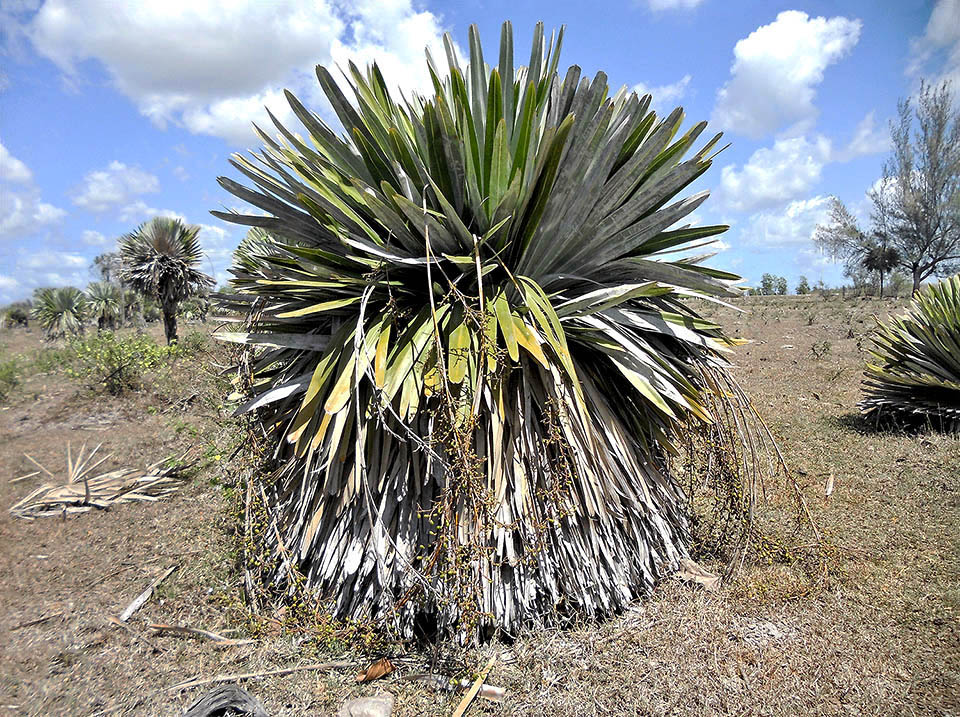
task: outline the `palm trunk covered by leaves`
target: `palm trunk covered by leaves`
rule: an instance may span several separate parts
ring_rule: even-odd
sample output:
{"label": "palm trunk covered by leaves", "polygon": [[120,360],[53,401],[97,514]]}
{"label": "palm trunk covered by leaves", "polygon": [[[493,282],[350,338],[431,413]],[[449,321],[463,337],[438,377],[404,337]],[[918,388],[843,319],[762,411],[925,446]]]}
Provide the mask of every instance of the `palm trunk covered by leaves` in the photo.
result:
{"label": "palm trunk covered by leaves", "polygon": [[909,310],[905,315],[893,318],[885,324],[879,322],[873,337],[872,362],[867,364],[864,383],[864,399],[858,404],[865,415],[878,419],[886,417],[913,423],[929,424],[938,429],[960,432],[960,274],[925,287],[915,295]]}
{"label": "palm trunk covered by leaves", "polygon": [[[420,622],[461,635],[612,613],[671,573],[688,551],[687,502],[667,464],[690,432],[729,439],[748,435],[752,412],[727,371],[723,353],[732,342],[683,300],[735,296],[737,276],[700,265],[699,258],[668,260],[664,255],[708,244],[725,226],[671,228],[706,200],[706,191],[675,202],[672,197],[706,171],[719,135],[683,160],[706,125],[701,122],[679,136],[681,108],[661,120],[650,109],[650,99],[623,90],[610,97],[605,74],[582,80],[578,66],[557,74],[562,34],[547,41],[537,25],[529,66],[514,68],[512,28],[504,24],[498,66],[485,65],[476,28],[470,28],[469,63],[462,68],[448,36],[446,73],[427,55],[436,95],[395,102],[375,64],[364,74],[351,64],[346,79],[355,96],[351,103],[326,68],[317,67],[319,81],[347,133],[340,137],[288,92],[291,107],[310,135],[306,141],[274,120],[282,138],[259,132],[266,147],[251,159],[236,155],[232,163],[257,186],[254,190],[222,177],[221,186],[270,216],[213,212],[224,220],[255,227],[235,253],[229,308],[251,311],[249,331],[220,337],[251,345],[248,401],[239,410],[255,412],[275,440],[275,467],[264,482],[273,528],[262,537],[280,563],[271,577],[288,586],[291,561],[339,617],[383,617],[409,635]],[[754,471],[739,471],[743,501],[751,506]]]}

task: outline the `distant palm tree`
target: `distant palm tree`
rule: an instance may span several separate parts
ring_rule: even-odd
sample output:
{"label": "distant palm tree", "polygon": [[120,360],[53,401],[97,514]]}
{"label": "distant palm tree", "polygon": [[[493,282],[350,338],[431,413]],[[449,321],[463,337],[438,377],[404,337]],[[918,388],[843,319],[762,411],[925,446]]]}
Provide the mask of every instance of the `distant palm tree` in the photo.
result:
{"label": "distant palm tree", "polygon": [[178,219],[157,217],[137,227],[136,231],[121,237],[120,251],[124,264],[122,278],[141,293],[155,297],[163,313],[166,340],[169,345],[177,340],[177,307],[182,300],[212,287],[215,280],[197,269],[202,254],[198,240],[199,227],[185,224]]}
{"label": "distant palm tree", "polygon": [[31,314],[39,321],[47,339],[55,339],[71,334],[82,334],[88,314],[87,300],[83,292],[76,288],[69,287],[43,288],[35,291],[35,303]]}
{"label": "distant palm tree", "polygon": [[884,275],[895,269],[900,262],[900,255],[896,248],[886,246],[885,244],[878,244],[869,248],[862,259],[862,266],[869,271],[877,272],[879,276],[879,293],[881,298],[883,297]]}
{"label": "distant palm tree", "polygon": [[122,290],[116,285],[105,281],[93,282],[88,286],[86,294],[90,309],[90,315],[97,318],[98,331],[108,328],[114,328],[122,316]]}

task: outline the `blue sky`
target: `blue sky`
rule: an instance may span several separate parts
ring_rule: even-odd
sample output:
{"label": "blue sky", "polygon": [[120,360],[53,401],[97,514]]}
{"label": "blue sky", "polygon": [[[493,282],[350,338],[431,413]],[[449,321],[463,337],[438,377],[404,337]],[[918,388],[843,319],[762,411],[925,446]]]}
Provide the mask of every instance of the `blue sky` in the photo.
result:
{"label": "blue sky", "polygon": [[754,283],[766,271],[788,276],[792,288],[799,274],[836,284],[841,270],[816,251],[810,238],[834,194],[865,218],[870,211],[864,194],[878,178],[889,149],[888,125],[899,99],[915,91],[921,79],[951,79],[960,90],[960,0],[898,0],[795,2],[716,0],[629,0],[622,2],[381,1],[209,0],[104,3],[98,0],[4,0],[0,14],[0,304],[26,296],[39,285],[88,284],[92,257],[114,248],[116,238],[156,214],[176,215],[201,226],[208,270],[224,281],[231,253],[244,231],[209,216],[209,210],[240,205],[216,184],[217,175],[238,176],[227,161],[231,153],[258,147],[249,124],[265,120],[264,105],[295,128],[281,91],[290,87],[310,108],[330,116],[312,73],[314,65],[378,60],[389,82],[410,90],[425,86],[423,46],[437,46],[444,31],[464,48],[469,24],[477,21],[488,54],[495,55],[502,20],[513,20],[518,58],[527,56],[533,25],[542,19],[549,28],[567,25],[561,65],[579,64],[587,75],[603,69],[612,84],[652,92],[656,108],[685,107],[689,123],[705,119],[732,144],[691,190],[709,188],[713,195],[695,214],[696,223],[730,223],[713,265],[738,272]]}

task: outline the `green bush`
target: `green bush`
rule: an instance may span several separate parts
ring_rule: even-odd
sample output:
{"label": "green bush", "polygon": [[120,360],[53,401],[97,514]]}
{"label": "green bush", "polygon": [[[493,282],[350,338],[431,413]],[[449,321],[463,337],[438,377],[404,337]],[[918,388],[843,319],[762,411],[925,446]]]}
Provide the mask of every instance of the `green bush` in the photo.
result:
{"label": "green bush", "polygon": [[91,380],[97,385],[102,386],[115,395],[137,387],[144,373],[160,366],[168,359],[181,355],[185,351],[178,346],[159,346],[149,336],[142,334],[117,335],[112,332],[104,332],[97,335],[71,340],[69,347],[73,355],[71,363],[66,369],[66,373],[72,377]]}
{"label": "green bush", "polygon": [[0,360],[0,401],[5,401],[11,390],[19,384],[19,364],[15,358]]}

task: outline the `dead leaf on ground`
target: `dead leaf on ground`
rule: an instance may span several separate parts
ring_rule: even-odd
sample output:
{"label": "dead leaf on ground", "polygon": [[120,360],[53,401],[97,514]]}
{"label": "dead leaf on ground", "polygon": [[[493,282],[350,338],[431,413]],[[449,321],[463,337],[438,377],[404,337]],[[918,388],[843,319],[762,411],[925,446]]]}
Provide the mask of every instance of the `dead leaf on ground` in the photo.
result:
{"label": "dead leaf on ground", "polygon": [[690,559],[685,559],[681,561],[678,576],[683,580],[700,584],[707,591],[714,592],[718,590],[721,577],[706,570]]}
{"label": "dead leaf on ground", "polygon": [[359,673],[356,677],[356,682],[368,682],[379,678],[391,673],[395,668],[388,658],[381,658]]}

